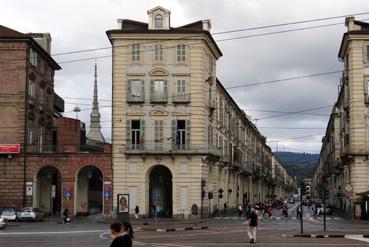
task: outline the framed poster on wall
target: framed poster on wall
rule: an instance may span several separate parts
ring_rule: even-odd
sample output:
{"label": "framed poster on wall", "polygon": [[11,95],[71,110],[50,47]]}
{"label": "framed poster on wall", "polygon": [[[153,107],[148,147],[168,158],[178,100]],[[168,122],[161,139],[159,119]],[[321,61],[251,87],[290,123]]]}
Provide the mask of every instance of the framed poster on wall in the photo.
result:
{"label": "framed poster on wall", "polygon": [[118,213],[129,213],[129,194],[120,194],[116,195],[118,196],[118,201],[117,199],[118,204],[117,209],[118,209]]}

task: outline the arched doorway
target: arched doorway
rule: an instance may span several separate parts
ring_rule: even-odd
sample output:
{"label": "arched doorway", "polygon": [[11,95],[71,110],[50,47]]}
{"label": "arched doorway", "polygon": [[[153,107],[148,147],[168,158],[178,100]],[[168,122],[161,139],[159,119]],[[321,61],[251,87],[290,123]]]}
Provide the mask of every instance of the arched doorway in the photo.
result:
{"label": "arched doorway", "polygon": [[172,207],[173,203],[172,192],[172,174],[168,168],[162,165],[156,165],[151,171],[149,177],[149,198],[150,216],[155,217],[155,208],[157,213],[157,217],[172,217]]}
{"label": "arched doorway", "polygon": [[77,184],[76,203],[77,215],[88,215],[102,212],[103,208],[103,176],[101,170],[94,166],[86,166],[79,171],[77,177]]}
{"label": "arched doorway", "polygon": [[37,175],[37,197],[36,206],[47,215],[59,216],[61,211],[61,176],[59,170],[56,168],[51,166],[47,166],[40,169]]}

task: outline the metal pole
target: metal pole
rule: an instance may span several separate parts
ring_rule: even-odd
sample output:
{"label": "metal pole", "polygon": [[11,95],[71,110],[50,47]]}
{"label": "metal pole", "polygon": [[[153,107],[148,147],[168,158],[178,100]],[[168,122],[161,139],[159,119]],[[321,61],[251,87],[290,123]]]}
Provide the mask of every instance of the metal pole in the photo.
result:
{"label": "metal pole", "polygon": [[326,231],[326,189],[324,186],[323,193],[323,206],[324,204],[323,211],[323,215],[324,227],[324,231]]}
{"label": "metal pole", "polygon": [[157,210],[158,212],[157,206],[158,208],[157,201],[157,188],[155,188],[155,228],[157,228]]}
{"label": "metal pole", "polygon": [[299,206],[301,210],[300,217],[300,233],[303,234],[303,214],[302,199],[302,187],[300,187],[300,204]]}

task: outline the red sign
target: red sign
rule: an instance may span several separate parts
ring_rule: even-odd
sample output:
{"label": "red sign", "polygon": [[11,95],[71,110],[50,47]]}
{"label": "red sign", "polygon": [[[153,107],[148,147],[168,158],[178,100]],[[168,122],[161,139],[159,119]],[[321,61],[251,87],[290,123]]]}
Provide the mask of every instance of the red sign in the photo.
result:
{"label": "red sign", "polygon": [[20,153],[20,144],[0,144],[0,154],[15,154]]}

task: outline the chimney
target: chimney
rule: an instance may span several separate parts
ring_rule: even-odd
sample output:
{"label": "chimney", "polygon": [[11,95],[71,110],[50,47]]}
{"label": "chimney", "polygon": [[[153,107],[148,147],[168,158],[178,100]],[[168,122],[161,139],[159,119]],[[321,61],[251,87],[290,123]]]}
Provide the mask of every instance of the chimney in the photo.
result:
{"label": "chimney", "polygon": [[205,20],[202,20],[202,29],[206,31],[210,32],[211,28],[211,23],[209,19]]}
{"label": "chimney", "polygon": [[355,17],[353,16],[348,16],[350,17],[346,17],[345,21],[345,25],[347,28],[348,33],[350,31],[358,30],[362,29],[359,27],[361,26],[355,25],[354,20],[355,22]]}
{"label": "chimney", "polygon": [[123,19],[117,19],[118,29],[122,29],[122,25]]}
{"label": "chimney", "polygon": [[28,35],[32,37],[49,55],[51,52],[51,38],[50,33],[28,33]]}

